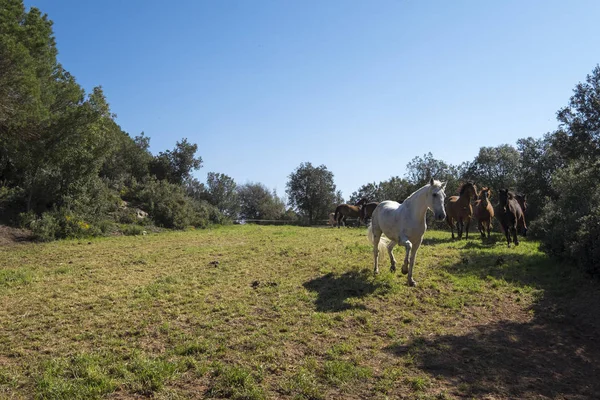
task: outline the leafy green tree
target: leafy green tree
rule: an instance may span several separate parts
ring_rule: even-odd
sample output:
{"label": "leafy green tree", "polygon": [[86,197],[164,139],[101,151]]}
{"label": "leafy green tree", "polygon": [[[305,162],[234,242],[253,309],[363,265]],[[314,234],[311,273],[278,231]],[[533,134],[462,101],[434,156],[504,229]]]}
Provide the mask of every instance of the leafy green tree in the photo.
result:
{"label": "leafy green tree", "polygon": [[349,204],[355,204],[364,197],[370,202],[377,201],[382,201],[381,189],[380,191],[380,185],[373,182],[374,183],[369,183],[362,186],[356,191],[352,193],[349,200]]}
{"label": "leafy green tree", "polygon": [[550,160],[549,165],[544,171],[552,171],[549,181],[551,196],[547,198],[539,219],[532,226],[531,232],[541,238],[545,250],[558,257],[577,264],[594,276],[600,276],[600,248],[598,244],[600,237],[600,191],[596,183],[600,170],[598,159],[600,152],[600,67],[596,66],[585,82],[577,84],[568,106],[558,111],[559,129],[548,137],[552,148],[545,148],[542,159]]}
{"label": "leafy green tree", "polygon": [[327,219],[328,213],[335,208],[337,202],[341,200],[340,192],[336,192],[336,187],[333,180],[333,173],[327,170],[325,164],[315,168],[310,162],[305,162],[300,165],[289,177],[286,187],[286,193],[288,197],[288,204],[297,210],[307,220],[309,224],[313,224],[317,219]]}
{"label": "leafy green tree", "polygon": [[569,105],[559,110],[557,114],[557,119],[559,123],[559,130],[553,134],[553,145],[562,157],[568,160],[580,160],[592,162],[600,156],[600,67],[598,64],[587,77],[585,82],[577,84],[569,101]]}
{"label": "leafy green tree", "polygon": [[517,186],[523,193],[527,195],[528,205],[526,216],[527,220],[530,221],[537,218],[545,201],[546,197],[551,198],[556,198],[557,194],[551,184],[552,176],[562,163],[560,156],[552,146],[551,141],[551,136],[548,134],[545,138],[535,139],[530,137],[517,140],[517,148],[521,155],[521,161],[518,173],[518,182]]}
{"label": "leafy green tree", "polygon": [[520,164],[520,153],[511,145],[506,144],[495,147],[481,147],[478,154],[473,161],[469,164],[465,173],[466,177],[472,180],[480,186],[487,186],[496,192],[501,188],[506,188],[516,190],[517,186]]}
{"label": "leafy green tree", "polygon": [[207,191],[208,201],[219,209],[219,211],[228,217],[235,218],[239,210],[239,207],[237,191],[237,186],[233,178],[221,173],[209,172],[207,175]]}
{"label": "leafy green tree", "polygon": [[454,166],[442,160],[435,159],[431,153],[427,153],[422,157],[417,156],[410,161],[407,165],[406,179],[411,185],[408,194],[402,193],[404,199],[415,190],[427,184],[431,178],[446,182],[446,193],[451,196],[457,191],[463,179],[465,169],[465,165]]}
{"label": "leafy green tree", "polygon": [[114,137],[115,142],[109,155],[107,156],[100,172],[100,176],[107,178],[117,184],[121,184],[130,183],[132,179],[140,181],[149,174],[149,165],[153,158],[149,150],[150,138],[145,136],[143,132],[138,136],[132,138],[126,133],[117,128]]}
{"label": "leafy green tree", "polygon": [[387,200],[391,200],[399,202],[403,202],[414,190],[415,186],[409,182],[405,179],[396,176],[384,181],[380,182],[379,187],[379,201]]}
{"label": "leafy green tree", "polygon": [[238,197],[240,204],[240,217],[246,219],[261,219],[270,220],[281,219],[285,213],[285,203],[277,195],[275,191],[271,192],[267,187],[260,183],[248,183],[238,187]]}
{"label": "leafy green tree", "polygon": [[185,137],[181,142],[177,142],[173,151],[168,150],[164,152],[160,152],[150,163],[150,170],[151,174],[156,176],[160,180],[166,180],[172,183],[178,184],[182,184],[188,179],[190,179],[192,171],[202,168],[202,158],[196,155],[198,145],[189,143]]}

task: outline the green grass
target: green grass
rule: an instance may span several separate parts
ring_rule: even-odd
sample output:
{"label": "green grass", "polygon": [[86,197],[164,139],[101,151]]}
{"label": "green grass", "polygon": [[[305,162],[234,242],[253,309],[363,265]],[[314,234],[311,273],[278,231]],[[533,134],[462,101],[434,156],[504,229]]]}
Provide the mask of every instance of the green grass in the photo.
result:
{"label": "green grass", "polygon": [[[372,275],[372,253],[363,229],[337,229],[247,225],[222,227],[208,230],[9,246],[0,249],[0,398],[82,399],[155,397],[159,398],[306,399],[353,398],[519,398],[585,396],[598,389],[592,374],[597,355],[585,332],[594,337],[593,307],[581,306],[574,298],[597,304],[597,287],[583,276],[540,253],[537,242],[523,240],[517,248],[507,249],[499,234],[490,242],[449,240],[449,232],[427,231],[413,274],[419,286],[409,287],[403,274],[390,274],[388,257],[383,257],[379,276]],[[566,322],[577,330],[579,336],[559,327]],[[396,248],[397,259],[402,260],[404,249]],[[554,364],[574,367],[555,370]]]}

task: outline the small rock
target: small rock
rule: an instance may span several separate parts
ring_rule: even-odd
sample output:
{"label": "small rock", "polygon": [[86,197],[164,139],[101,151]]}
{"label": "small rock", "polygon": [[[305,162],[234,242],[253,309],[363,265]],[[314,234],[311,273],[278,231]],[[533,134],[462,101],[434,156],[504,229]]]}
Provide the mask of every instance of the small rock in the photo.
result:
{"label": "small rock", "polygon": [[257,281],[253,281],[251,285],[253,288],[257,288],[260,284],[260,281],[256,280]]}

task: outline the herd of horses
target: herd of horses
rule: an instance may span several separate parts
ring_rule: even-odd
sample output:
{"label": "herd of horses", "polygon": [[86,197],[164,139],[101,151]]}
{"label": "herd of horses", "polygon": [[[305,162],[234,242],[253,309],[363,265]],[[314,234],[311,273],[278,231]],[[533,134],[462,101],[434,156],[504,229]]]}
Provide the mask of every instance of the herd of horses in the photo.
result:
{"label": "herd of horses", "polygon": [[[451,231],[452,239],[455,239],[455,229],[459,240],[464,236],[468,240],[470,223],[474,218],[477,222],[477,226],[483,240],[490,237],[493,219],[497,219],[506,237],[508,248],[513,241],[515,245],[519,244],[517,232],[526,237],[527,227],[525,219],[525,212],[527,208],[526,195],[516,193],[507,189],[498,189],[498,203],[494,206],[491,202],[492,190],[488,187],[484,187],[478,192],[477,187],[472,181],[468,181],[460,186],[459,194],[445,198],[445,219]],[[329,214],[329,224],[333,227],[346,226],[346,218],[356,218],[358,224],[367,224],[371,218],[374,211],[380,202],[369,202],[367,198],[362,198],[355,205],[341,204],[336,207],[335,212]]]}

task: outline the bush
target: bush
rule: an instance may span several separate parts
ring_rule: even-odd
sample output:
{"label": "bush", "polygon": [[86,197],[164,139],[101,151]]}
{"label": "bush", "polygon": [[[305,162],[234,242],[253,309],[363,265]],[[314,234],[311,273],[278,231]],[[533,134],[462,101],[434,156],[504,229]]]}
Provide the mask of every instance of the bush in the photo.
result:
{"label": "bush", "polygon": [[124,235],[133,236],[142,235],[144,231],[144,228],[138,225],[127,225],[122,231]]}
{"label": "bush", "polygon": [[568,167],[557,171],[552,178],[552,185],[558,194],[557,200],[547,199],[540,218],[531,224],[531,233],[542,240],[543,249],[549,253],[564,260],[575,263],[591,274],[600,277],[600,188],[596,185],[595,180],[600,170],[600,163],[592,164],[573,163]]}
{"label": "bush", "polygon": [[31,229],[33,233],[35,238],[40,241],[52,241],[61,235],[61,229],[59,224],[52,214],[48,213],[44,213],[41,218],[37,218],[30,222],[29,228]]}
{"label": "bush", "polygon": [[213,206],[204,201],[199,200],[195,200],[187,196],[182,186],[150,178],[136,188],[135,200],[141,203],[141,208],[147,211],[157,225],[168,228],[183,229],[189,226],[200,227],[205,227],[213,223],[219,223],[223,222],[224,218],[220,212]]}

